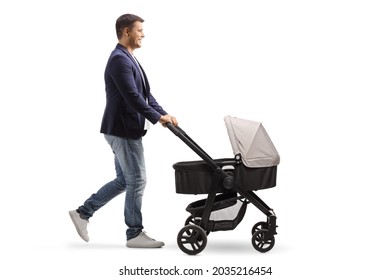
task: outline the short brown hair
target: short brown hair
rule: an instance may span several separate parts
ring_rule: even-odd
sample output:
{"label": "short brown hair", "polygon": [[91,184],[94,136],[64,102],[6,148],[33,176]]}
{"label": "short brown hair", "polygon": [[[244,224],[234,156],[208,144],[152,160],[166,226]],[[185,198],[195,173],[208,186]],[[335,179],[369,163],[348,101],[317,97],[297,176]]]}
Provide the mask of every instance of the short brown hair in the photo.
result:
{"label": "short brown hair", "polygon": [[138,21],[140,22],[144,22],[144,20],[140,17],[136,15],[130,14],[124,14],[119,17],[116,22],[116,33],[119,40],[122,37],[124,28],[128,28],[131,29],[134,23]]}

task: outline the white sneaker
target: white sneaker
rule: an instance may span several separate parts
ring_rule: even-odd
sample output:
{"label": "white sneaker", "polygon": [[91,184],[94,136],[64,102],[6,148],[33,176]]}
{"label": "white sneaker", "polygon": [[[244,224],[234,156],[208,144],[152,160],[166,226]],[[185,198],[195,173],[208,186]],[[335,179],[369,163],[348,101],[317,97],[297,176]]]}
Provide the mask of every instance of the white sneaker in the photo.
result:
{"label": "white sneaker", "polygon": [[147,236],[145,232],[141,232],[138,236],[127,241],[126,246],[130,248],[159,248],[165,245],[164,242],[158,241]]}
{"label": "white sneaker", "polygon": [[87,231],[87,227],[88,221],[84,219],[81,218],[79,213],[75,210],[73,210],[68,212],[76,229],[79,235],[84,241],[88,242],[89,240],[88,232]]}

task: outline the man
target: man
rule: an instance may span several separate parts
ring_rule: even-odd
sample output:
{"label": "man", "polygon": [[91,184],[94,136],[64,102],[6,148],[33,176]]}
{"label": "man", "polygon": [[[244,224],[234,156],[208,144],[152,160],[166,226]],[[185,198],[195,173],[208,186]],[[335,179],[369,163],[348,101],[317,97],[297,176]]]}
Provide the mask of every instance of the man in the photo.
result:
{"label": "man", "polygon": [[164,246],[163,242],[155,240],[147,236],[143,230],[141,208],[143,195],[146,184],[146,176],[142,140],[149,126],[149,122],[153,124],[159,122],[163,125],[170,123],[176,126],[178,124],[176,118],[166,113],[150,92],[148,80],[145,73],[133,54],[134,50],[140,48],[144,37],[143,28],[143,19],[135,15],[126,14],[119,17],[116,22],[116,28],[118,43],[109,58],[104,75],[106,88],[106,106],[101,125],[101,130],[115,155],[116,179],[106,184],[90,197],[76,210],[70,211],[69,213],[78,233],[83,240],[88,242],[89,238],[87,230],[87,224],[90,217],[110,200],[120,194],[126,191],[125,204],[125,222],[128,227],[126,232],[127,240],[126,246],[132,248],[158,248]]}

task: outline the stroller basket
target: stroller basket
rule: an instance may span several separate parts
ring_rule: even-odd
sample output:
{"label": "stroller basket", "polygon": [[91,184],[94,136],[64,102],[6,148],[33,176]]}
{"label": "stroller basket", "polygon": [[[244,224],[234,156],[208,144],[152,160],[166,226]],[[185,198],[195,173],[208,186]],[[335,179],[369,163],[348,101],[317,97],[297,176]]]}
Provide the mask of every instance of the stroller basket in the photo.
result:
{"label": "stroller basket", "polygon": [[[235,229],[237,225],[241,222],[245,214],[247,206],[247,202],[245,201],[243,202],[239,200],[236,193],[228,193],[226,194],[220,194],[216,196],[212,206],[211,214],[205,229],[209,231],[214,231],[231,230]],[[186,210],[191,213],[195,221],[199,220],[202,216],[204,211],[207,199],[202,199],[189,204]]]}

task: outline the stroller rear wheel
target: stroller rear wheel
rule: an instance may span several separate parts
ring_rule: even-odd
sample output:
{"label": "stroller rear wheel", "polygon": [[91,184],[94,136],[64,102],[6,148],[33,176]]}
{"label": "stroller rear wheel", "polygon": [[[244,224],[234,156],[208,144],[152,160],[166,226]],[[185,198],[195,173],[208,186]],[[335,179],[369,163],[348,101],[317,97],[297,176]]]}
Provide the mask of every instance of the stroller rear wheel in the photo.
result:
{"label": "stroller rear wheel", "polygon": [[260,229],[255,232],[252,237],[252,244],[255,249],[260,252],[264,253],[270,251],[273,247],[275,243],[275,240],[274,235],[270,235],[268,230],[266,229]]}
{"label": "stroller rear wheel", "polygon": [[187,225],[181,229],[178,234],[177,239],[177,243],[180,249],[184,252],[190,255],[195,255],[203,251],[207,244],[207,236],[204,230],[200,227],[196,225]]}

